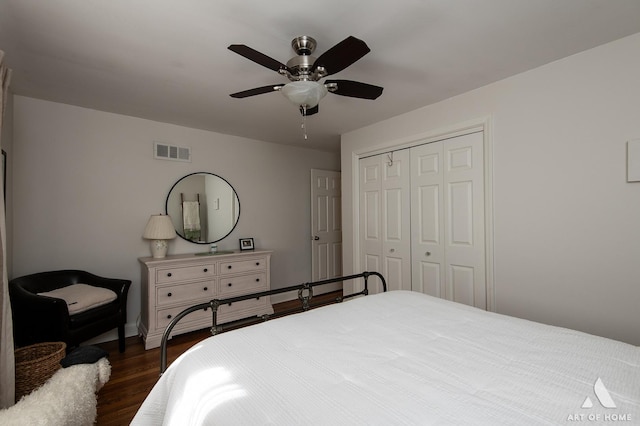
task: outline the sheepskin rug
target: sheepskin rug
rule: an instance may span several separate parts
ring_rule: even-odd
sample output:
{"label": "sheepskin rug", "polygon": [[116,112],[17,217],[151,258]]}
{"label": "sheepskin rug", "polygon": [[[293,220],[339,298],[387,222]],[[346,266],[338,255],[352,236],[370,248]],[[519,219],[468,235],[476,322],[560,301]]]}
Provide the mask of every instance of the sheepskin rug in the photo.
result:
{"label": "sheepskin rug", "polygon": [[0,411],[0,425],[51,426],[86,426],[94,424],[97,416],[97,399],[96,394],[110,378],[111,366],[106,358],[102,358],[94,364],[79,364],[58,370],[44,385],[21,399],[18,403],[11,407]]}

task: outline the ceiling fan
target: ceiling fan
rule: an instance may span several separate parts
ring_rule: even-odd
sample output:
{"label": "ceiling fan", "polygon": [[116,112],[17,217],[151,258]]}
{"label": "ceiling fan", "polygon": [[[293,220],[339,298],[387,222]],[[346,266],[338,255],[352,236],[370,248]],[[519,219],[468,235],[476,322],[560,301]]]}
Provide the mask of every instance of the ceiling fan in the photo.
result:
{"label": "ceiling fan", "polygon": [[348,37],[316,58],[312,55],[317,45],[316,40],[308,36],[300,36],[293,39],[291,43],[293,49],[297,55],[289,60],[286,65],[245,45],[239,44],[231,44],[228,49],[250,60],[279,73],[291,81],[286,84],[275,84],[251,89],[231,94],[235,98],[243,98],[278,91],[282,92],[289,100],[299,107],[302,115],[306,116],[318,113],[318,102],[329,92],[339,95],[364,99],[377,99],[382,93],[384,88],[360,82],[348,80],[327,80],[320,82],[322,78],[339,72],[356,62],[370,51],[365,42],[352,36]]}

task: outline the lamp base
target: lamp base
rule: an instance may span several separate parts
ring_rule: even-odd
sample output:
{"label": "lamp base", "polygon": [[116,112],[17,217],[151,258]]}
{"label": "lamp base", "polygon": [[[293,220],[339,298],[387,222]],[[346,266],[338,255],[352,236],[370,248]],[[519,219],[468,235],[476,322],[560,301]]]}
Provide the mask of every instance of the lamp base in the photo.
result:
{"label": "lamp base", "polygon": [[150,245],[151,250],[153,258],[162,258],[166,257],[167,252],[168,248],[168,240],[151,240]]}

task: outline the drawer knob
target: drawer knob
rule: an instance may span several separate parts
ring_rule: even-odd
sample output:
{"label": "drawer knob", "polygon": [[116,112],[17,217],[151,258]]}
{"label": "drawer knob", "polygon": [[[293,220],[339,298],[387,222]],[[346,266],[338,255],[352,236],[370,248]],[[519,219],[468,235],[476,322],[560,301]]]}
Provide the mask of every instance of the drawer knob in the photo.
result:
{"label": "drawer knob", "polygon": [[260,262],[256,262],[256,266],[259,266],[260,264]]}
{"label": "drawer knob", "polygon": [[232,283],[228,283],[228,287],[231,287],[232,285]]}
{"label": "drawer knob", "polygon": [[228,269],[232,269],[232,266],[230,265],[228,265]]}
{"label": "drawer knob", "polygon": [[232,304],[233,303],[228,303],[228,306],[231,306]]}
{"label": "drawer knob", "polygon": [[261,280],[258,278],[257,277],[255,281],[258,282]]}
{"label": "drawer knob", "polygon": [[172,296],[172,294],[170,291],[167,296],[170,297]]}
{"label": "drawer knob", "polygon": [[168,316],[167,314],[167,319],[171,319],[172,317],[173,316],[169,314]]}
{"label": "drawer knob", "polygon": [[208,291],[208,287],[204,287],[203,291],[204,289],[204,291]]}
{"label": "drawer knob", "polygon": [[172,273],[170,272],[166,274],[168,275],[166,276],[171,277],[172,275]]}
{"label": "drawer knob", "polygon": [[205,273],[208,272],[208,268],[204,268],[204,271]]}

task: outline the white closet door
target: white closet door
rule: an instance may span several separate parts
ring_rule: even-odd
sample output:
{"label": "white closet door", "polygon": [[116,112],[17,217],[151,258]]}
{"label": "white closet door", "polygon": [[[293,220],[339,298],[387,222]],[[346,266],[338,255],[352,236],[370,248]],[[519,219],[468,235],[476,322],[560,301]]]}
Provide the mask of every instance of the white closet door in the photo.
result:
{"label": "white closet door", "polygon": [[[374,271],[382,273],[382,234],[381,211],[381,197],[380,188],[382,177],[382,164],[380,158],[378,156],[367,158],[360,160],[360,175],[359,179],[360,189],[360,199],[359,203],[360,209],[359,233],[360,237],[361,259],[360,263],[363,271]],[[373,293],[381,292],[381,288],[373,282],[379,281],[371,279],[369,290]],[[354,285],[354,292],[362,290],[360,279]]]}
{"label": "white closet door", "polygon": [[[362,254],[361,264],[365,270],[381,272],[386,279],[389,290],[411,289],[410,216],[410,163],[408,149],[390,154],[384,154],[360,160],[360,234]],[[371,292],[379,292],[382,288],[372,286]]]}
{"label": "white closet door", "polygon": [[411,175],[411,209],[412,231],[412,289],[432,296],[444,298],[445,294],[444,214],[443,189],[444,180],[443,165],[443,142],[436,142],[415,147],[411,149],[412,170]]}
{"label": "white closet door", "polygon": [[485,243],[484,236],[484,178],[483,133],[476,133],[411,148],[412,166],[412,276],[413,290],[486,309]]}
{"label": "white closet door", "polygon": [[485,233],[483,133],[474,133],[444,141],[444,193],[445,215],[445,298],[481,308],[486,310]]}

